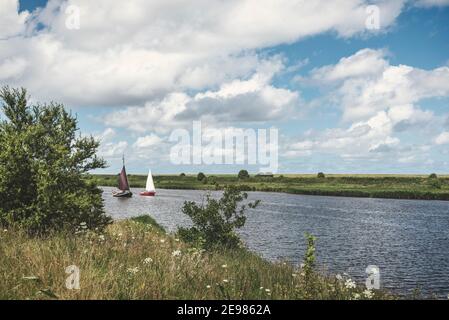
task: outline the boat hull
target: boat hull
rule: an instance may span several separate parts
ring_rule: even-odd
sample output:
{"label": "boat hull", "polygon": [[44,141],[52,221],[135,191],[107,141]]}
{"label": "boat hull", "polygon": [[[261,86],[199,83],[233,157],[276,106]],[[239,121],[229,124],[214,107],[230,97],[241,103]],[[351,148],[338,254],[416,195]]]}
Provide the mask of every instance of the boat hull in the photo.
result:
{"label": "boat hull", "polygon": [[155,194],[155,191],[143,191],[145,192],[141,192],[140,195],[143,196],[155,196],[156,192]]}
{"label": "boat hull", "polygon": [[122,198],[131,198],[133,194],[131,193],[133,192],[129,191],[125,190],[127,191],[114,191],[113,193],[113,197]]}

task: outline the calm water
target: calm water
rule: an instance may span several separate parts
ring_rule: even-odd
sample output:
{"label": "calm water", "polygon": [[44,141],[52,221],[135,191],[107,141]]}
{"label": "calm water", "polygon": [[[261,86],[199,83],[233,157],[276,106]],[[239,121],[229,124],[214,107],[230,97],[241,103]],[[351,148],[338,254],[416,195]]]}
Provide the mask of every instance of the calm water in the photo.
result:
{"label": "calm water", "polygon": [[[270,260],[285,260],[298,264],[302,259],[306,245],[304,235],[307,231],[317,237],[317,256],[320,265],[334,273],[346,273],[363,283],[365,278],[365,270],[368,265],[377,265],[381,272],[381,284],[383,288],[394,288],[397,293],[410,293],[414,288],[419,288],[426,293],[435,293],[444,298],[449,292],[449,202],[437,201],[419,201],[357,198],[321,197],[272,193],[250,192],[250,199],[261,199],[261,205],[255,210],[248,211],[246,225],[241,231],[242,237],[249,248]],[[118,199],[111,196],[112,188],[105,187],[104,198],[107,213],[118,219],[144,214],[149,214],[168,230],[175,231],[176,227],[189,224],[189,219],[181,213],[181,206],[185,200],[202,201],[205,191],[181,190],[158,190],[157,197],[142,197],[135,195],[142,190],[134,189],[135,197],[128,199]]]}

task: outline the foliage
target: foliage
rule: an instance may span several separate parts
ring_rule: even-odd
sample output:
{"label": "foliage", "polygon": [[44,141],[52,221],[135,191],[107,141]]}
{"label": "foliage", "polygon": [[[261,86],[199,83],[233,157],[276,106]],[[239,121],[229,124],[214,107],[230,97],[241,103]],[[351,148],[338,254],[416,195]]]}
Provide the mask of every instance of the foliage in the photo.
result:
{"label": "foliage", "polygon": [[[155,300],[174,299],[188,300],[231,299],[235,300],[298,299],[368,299],[364,287],[349,288],[345,287],[345,279],[338,281],[334,275],[318,274],[306,280],[303,272],[289,263],[271,263],[245,249],[210,251],[198,250],[169,235],[158,232],[153,226],[128,220],[122,220],[109,225],[102,234],[88,232],[76,235],[66,232],[59,232],[47,237],[30,237],[19,230],[10,229],[6,232],[0,229],[0,269],[1,281],[0,300],[31,299],[98,299]],[[81,271],[80,278],[80,290],[67,290],[65,268],[75,263]],[[374,290],[370,293],[371,299],[388,299],[397,298],[382,291]]]}
{"label": "foliage", "polygon": [[187,175],[185,173],[181,173],[180,176],[181,177],[185,177]]}
{"label": "foliage", "polygon": [[312,235],[307,233],[306,235],[307,243],[307,247],[304,258],[304,264],[303,268],[306,278],[311,274],[312,274],[315,268],[315,264],[316,260],[315,253],[316,249],[315,248],[315,244],[316,238]]}
{"label": "foliage", "polygon": [[323,172],[319,172],[317,175],[317,178],[325,178],[325,174]]}
{"label": "foliage", "polygon": [[250,176],[247,170],[240,170],[238,174],[238,179],[242,180],[249,179],[250,177]]}
{"label": "foliage", "polygon": [[203,181],[206,177],[206,176],[203,172],[199,172],[197,176],[197,180],[199,181]]}
{"label": "foliage", "polygon": [[166,232],[165,228],[158,223],[157,222],[154,218],[149,215],[143,215],[135,217],[134,217],[129,220],[133,221],[147,225],[149,225],[153,227],[157,230],[163,234],[167,233]]}
{"label": "foliage", "polygon": [[433,173],[429,175],[429,179],[437,179],[438,178],[436,174],[434,173]]}
{"label": "foliage", "polygon": [[[204,248],[210,249],[218,246],[228,248],[237,248],[241,243],[240,239],[234,230],[243,227],[246,221],[245,210],[247,209],[245,204],[239,206],[239,203],[247,199],[247,193],[241,192],[239,188],[233,187],[226,187],[222,196],[219,200],[214,199],[209,193],[206,198],[206,204],[199,204],[189,201],[185,202],[183,207],[182,212],[191,218],[193,225],[191,228],[178,228],[178,235],[184,240],[188,242],[204,243]],[[255,208],[259,203],[259,201],[247,203],[249,208]]]}
{"label": "foliage", "polygon": [[89,170],[106,167],[104,160],[95,156],[99,143],[92,137],[76,137],[77,127],[77,119],[66,111],[62,105],[54,103],[29,106],[26,89],[12,89],[4,86],[0,91],[0,97],[3,101],[2,110],[6,118],[0,122],[0,201],[0,225],[7,227],[11,225],[19,225],[32,234],[44,233],[65,228],[74,229],[83,223],[89,227],[102,229],[110,222],[110,218],[105,215],[100,191],[92,180],[82,179]]}

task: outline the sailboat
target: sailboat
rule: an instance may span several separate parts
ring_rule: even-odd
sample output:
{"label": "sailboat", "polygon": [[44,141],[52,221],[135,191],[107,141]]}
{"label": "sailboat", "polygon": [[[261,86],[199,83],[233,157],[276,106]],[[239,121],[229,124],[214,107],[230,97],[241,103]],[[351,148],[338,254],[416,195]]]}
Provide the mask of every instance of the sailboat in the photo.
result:
{"label": "sailboat", "polygon": [[150,169],[148,174],[145,191],[140,193],[141,196],[155,196],[155,188],[154,184],[151,170]]}
{"label": "sailboat", "polygon": [[114,191],[113,192],[113,197],[128,198],[132,197],[132,193],[130,190],[129,183],[127,177],[125,166],[125,161],[123,155],[123,165],[120,175],[119,173],[118,184],[118,190]]}

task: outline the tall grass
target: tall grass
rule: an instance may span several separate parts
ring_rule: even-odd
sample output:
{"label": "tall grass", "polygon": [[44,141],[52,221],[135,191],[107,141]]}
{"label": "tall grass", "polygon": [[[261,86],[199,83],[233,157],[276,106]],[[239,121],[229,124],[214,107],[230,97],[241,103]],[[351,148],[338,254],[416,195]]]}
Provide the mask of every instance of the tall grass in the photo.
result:
{"label": "tall grass", "polygon": [[[103,235],[87,231],[75,235],[67,232],[56,233],[42,238],[31,237],[19,230],[0,230],[0,299],[339,299],[394,298],[382,292],[367,292],[361,287],[352,288],[352,283],[347,279],[338,279],[334,276],[319,274],[314,272],[310,274],[287,263],[271,263],[244,249],[225,251],[204,252],[188,246],[172,236],[167,234],[150,218],[135,219],[116,222],[108,227]],[[64,270],[71,265],[77,265],[80,270],[80,290],[70,290],[65,287],[67,275]]]}

